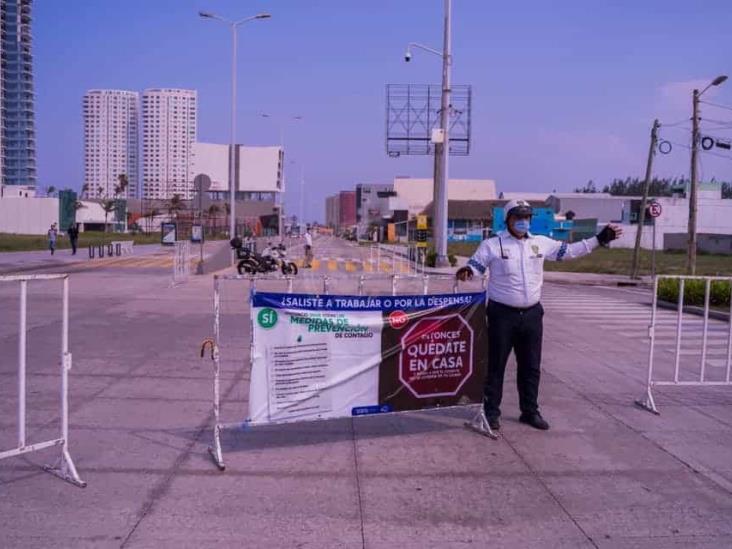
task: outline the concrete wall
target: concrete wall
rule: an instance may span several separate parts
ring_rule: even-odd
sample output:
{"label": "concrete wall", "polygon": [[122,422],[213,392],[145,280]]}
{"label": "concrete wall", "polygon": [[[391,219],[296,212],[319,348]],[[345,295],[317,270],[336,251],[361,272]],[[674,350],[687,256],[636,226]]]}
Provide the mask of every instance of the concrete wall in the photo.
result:
{"label": "concrete wall", "polygon": [[59,200],[55,198],[34,198],[2,197],[0,201],[0,233],[42,235],[46,234],[52,223],[59,223]]}
{"label": "concrete wall", "polygon": [[[689,201],[684,198],[677,198],[663,197],[655,200],[661,204],[662,210],[661,216],[656,219],[656,249],[663,249],[666,242],[675,243],[678,237],[673,237],[669,240],[665,239],[667,235],[683,235],[684,241],[688,232],[688,223]],[[732,235],[732,200],[726,199],[720,199],[700,198],[698,202],[697,230],[698,234],[717,235]],[[623,247],[630,248],[634,247],[637,224],[623,224],[624,236],[613,244],[614,247]],[[653,229],[649,224],[643,228],[642,248],[650,249],[652,245],[651,234]],[[713,247],[717,246],[711,240],[706,245]],[[629,200],[626,205],[626,212],[629,207]]]}
{"label": "concrete wall", "polygon": [[583,219],[596,218],[599,222],[606,223],[613,221],[618,222],[623,219],[623,210],[625,197],[612,197],[600,193],[592,194],[587,194],[577,193],[570,195],[551,195],[547,201],[547,206],[551,207],[556,213],[563,215],[570,210],[575,213],[577,218]]}
{"label": "concrete wall", "polygon": [[[698,234],[698,250],[708,253],[732,255],[732,235]],[[677,250],[687,250],[687,243],[688,233],[669,233],[664,235],[664,249]],[[732,271],[732,259],[730,265]]]}
{"label": "concrete wall", "polygon": [[[417,214],[425,209],[427,205],[433,201],[433,178],[394,178],[394,189],[400,199],[404,200],[411,215]],[[493,200],[497,198],[495,181],[487,179],[450,179],[448,183],[448,200]]]}

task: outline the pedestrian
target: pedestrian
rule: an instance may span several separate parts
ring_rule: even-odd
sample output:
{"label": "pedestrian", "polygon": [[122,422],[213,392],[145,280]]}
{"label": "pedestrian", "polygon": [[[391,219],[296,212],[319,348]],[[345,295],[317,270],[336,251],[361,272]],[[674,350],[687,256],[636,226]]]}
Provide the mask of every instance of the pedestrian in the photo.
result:
{"label": "pedestrian", "polygon": [[47,233],[48,242],[48,246],[51,252],[51,255],[54,255],[55,251],[57,238],[58,234],[56,227],[56,223],[53,223]]}
{"label": "pedestrian", "polygon": [[465,266],[455,273],[459,280],[471,279],[474,274],[484,274],[487,269],[490,273],[487,287],[488,365],[484,388],[483,411],[490,431],[498,430],[505,369],[511,350],[515,353],[517,365],[517,382],[521,415],[519,421],[541,430],[549,430],[549,424],[540,414],[538,403],[544,311],[540,302],[544,260],[562,261],[587,255],[600,245],[606,246],[622,234],[622,228],[611,224],[606,226],[594,237],[570,244],[543,236],[531,234],[529,230],[532,214],[532,207],[525,200],[511,200],[504,206],[504,216],[507,229],[483,241]]}
{"label": "pedestrian", "polygon": [[72,249],[72,255],[76,255],[78,238],[79,233],[77,224],[74,223],[68,228],[67,233]]}
{"label": "pedestrian", "polygon": [[312,236],[310,231],[310,227],[308,226],[304,235],[305,243],[305,259],[303,267],[306,268],[312,268],[313,252],[313,247]]}

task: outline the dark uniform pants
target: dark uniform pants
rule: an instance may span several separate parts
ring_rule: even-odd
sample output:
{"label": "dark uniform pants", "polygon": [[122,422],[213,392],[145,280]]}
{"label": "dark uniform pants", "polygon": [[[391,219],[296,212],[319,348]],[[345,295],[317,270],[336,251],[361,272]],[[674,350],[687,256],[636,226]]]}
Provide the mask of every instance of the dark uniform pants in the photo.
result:
{"label": "dark uniform pants", "polygon": [[487,418],[499,418],[505,369],[511,350],[515,352],[517,364],[517,381],[520,409],[523,414],[538,413],[538,393],[540,378],[541,353],[543,332],[543,308],[540,303],[525,309],[519,309],[496,302],[489,302],[487,308],[487,317],[489,346],[488,369],[484,387],[484,405]]}

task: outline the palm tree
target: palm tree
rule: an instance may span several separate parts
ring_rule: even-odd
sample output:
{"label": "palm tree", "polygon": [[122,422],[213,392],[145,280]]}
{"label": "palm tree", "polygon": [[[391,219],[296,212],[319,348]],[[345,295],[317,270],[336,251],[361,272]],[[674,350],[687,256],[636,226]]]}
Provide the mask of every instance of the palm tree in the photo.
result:
{"label": "palm tree", "polygon": [[98,197],[101,197],[104,190],[102,186],[100,184],[97,188],[97,193]]}
{"label": "palm tree", "polygon": [[105,233],[108,232],[108,215],[115,210],[116,205],[114,200],[104,200],[101,205],[105,213]]}
{"label": "palm tree", "polygon": [[181,198],[180,194],[175,193],[172,197],[168,202],[167,207],[169,215],[174,215],[177,221],[178,213],[186,208]]}
{"label": "palm tree", "polygon": [[154,218],[160,215],[161,211],[157,208],[153,208],[149,214],[149,229],[148,233],[152,231],[152,225]]}
{"label": "palm tree", "polygon": [[207,212],[209,219],[209,220],[213,219],[213,232],[215,235],[216,231],[216,217],[220,210],[219,206],[216,204],[211,204],[208,209]]}
{"label": "palm tree", "polygon": [[114,188],[115,197],[124,194],[129,184],[128,178],[126,174],[118,174],[118,184]]}

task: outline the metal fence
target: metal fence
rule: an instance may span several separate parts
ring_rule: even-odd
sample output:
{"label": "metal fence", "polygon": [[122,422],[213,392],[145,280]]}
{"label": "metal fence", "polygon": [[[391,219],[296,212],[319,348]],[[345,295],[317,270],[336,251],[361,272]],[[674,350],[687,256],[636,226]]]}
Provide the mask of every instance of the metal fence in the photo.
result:
{"label": "metal fence", "polygon": [[186,282],[190,275],[190,265],[191,261],[190,250],[190,243],[186,240],[179,240],[175,242],[173,268],[172,284],[175,285]]}
{"label": "metal fence", "polygon": [[[208,350],[213,366],[213,402],[214,430],[213,443],[209,450],[215,463],[221,470],[225,469],[221,440],[222,431],[231,428],[241,429],[247,426],[242,420],[225,422],[222,418],[221,403],[229,400],[239,402],[248,401],[248,384],[251,367],[252,320],[249,309],[250,290],[328,295],[375,295],[379,294],[406,295],[478,291],[485,289],[486,279],[477,277],[470,281],[460,282],[452,275],[419,275],[376,273],[370,273],[360,276],[300,275],[296,277],[288,276],[214,276],[213,316],[213,337],[205,341],[201,349],[202,359]],[[241,409],[238,418],[244,417],[246,410]]]}
{"label": "metal fence", "polygon": [[[716,282],[728,283],[732,288],[732,277],[657,276],[654,280],[651,323],[649,327],[650,344],[649,349],[646,394],[635,404],[654,413],[659,414],[654,398],[653,389],[660,386],[691,387],[727,386],[732,384],[730,377],[732,366],[732,303],[726,317],[722,311],[713,310],[711,303],[712,285]],[[664,281],[674,281],[678,286],[678,297],[675,310],[666,309],[658,298],[659,286]],[[688,290],[690,281],[700,281],[704,288],[703,307],[693,308],[684,306],[685,294]]]}
{"label": "metal fence", "polygon": [[[15,448],[0,452],[0,460],[52,447],[60,447],[60,455],[57,463],[44,469],[75,485],[82,487],[87,485],[79,476],[69,452],[69,374],[72,364],[72,356],[69,350],[69,279],[67,274],[52,275],[20,275],[0,276],[0,283],[19,283],[19,306],[17,370],[18,374],[18,421],[17,444]],[[28,290],[30,284],[42,280],[61,280],[62,307],[60,312],[62,317],[60,359],[60,433],[57,438],[31,443],[27,439],[27,367],[28,347],[27,343],[28,323]]]}

